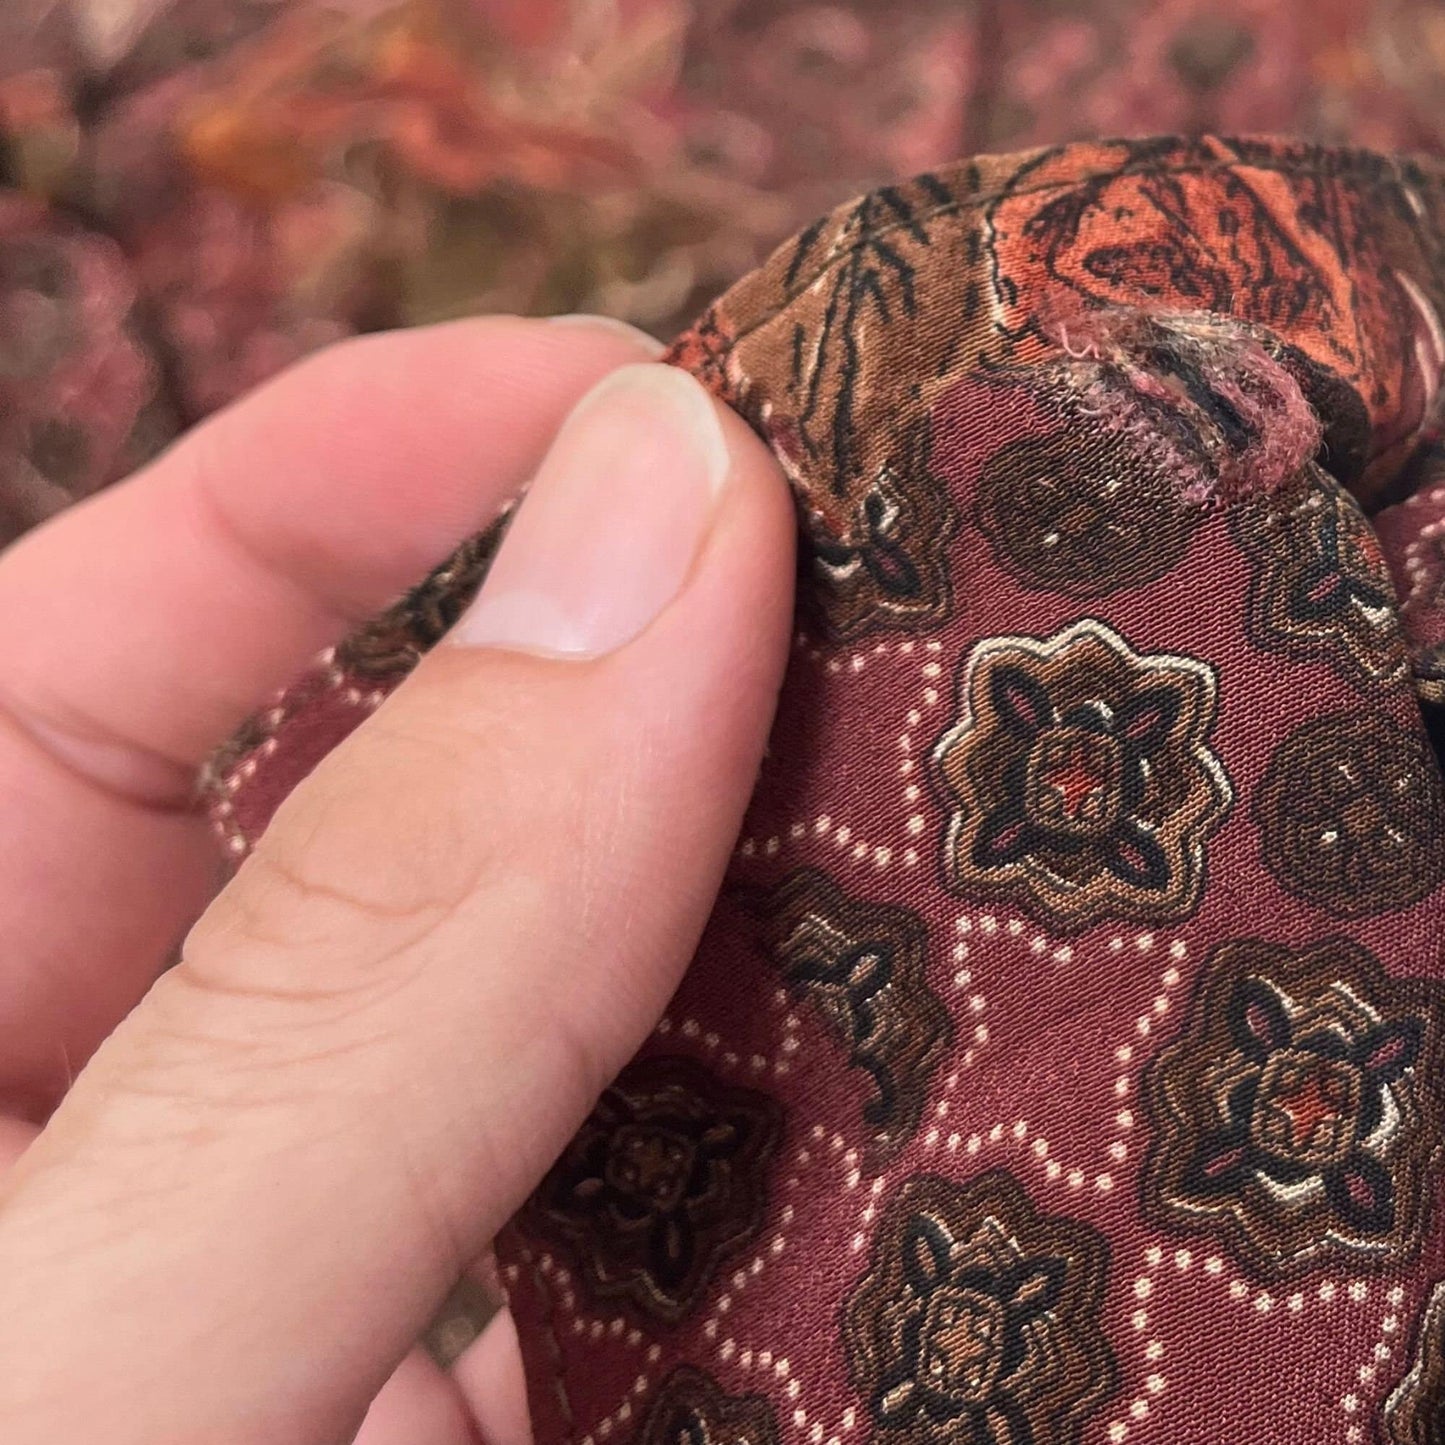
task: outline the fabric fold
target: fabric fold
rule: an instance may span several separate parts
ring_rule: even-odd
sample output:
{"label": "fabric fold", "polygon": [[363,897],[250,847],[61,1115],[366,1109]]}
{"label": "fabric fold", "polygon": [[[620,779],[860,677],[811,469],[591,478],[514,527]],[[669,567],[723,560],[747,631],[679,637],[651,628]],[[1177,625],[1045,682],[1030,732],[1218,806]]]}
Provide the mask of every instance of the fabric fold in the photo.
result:
{"label": "fabric fold", "polygon": [[[718,301],[670,352],[766,438],[795,487],[803,544],[798,635],[768,757],[732,870],[690,974],[653,1035],[497,1247],[527,1357],[539,1445],[845,1445],[1049,1445],[1254,1438],[1432,1445],[1445,1411],[1445,981],[1445,785],[1434,745],[1445,694],[1439,408],[1445,349],[1445,171],[1426,163],[1268,139],[1097,142],[974,160],[875,192],[811,227]],[[210,770],[209,804],[231,852],[241,856],[283,794],[401,678],[485,569],[475,544],[258,718]]]}

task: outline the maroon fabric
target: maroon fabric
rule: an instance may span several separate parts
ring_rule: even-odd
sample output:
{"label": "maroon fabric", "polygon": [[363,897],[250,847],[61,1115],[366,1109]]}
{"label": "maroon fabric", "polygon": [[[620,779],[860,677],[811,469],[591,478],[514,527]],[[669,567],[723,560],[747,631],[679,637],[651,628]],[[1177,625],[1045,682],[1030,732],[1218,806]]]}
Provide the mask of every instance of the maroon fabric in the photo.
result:
{"label": "maroon fabric", "polygon": [[[1440,151],[1445,39],[1437,0],[712,0],[613,0],[606,21],[566,0],[9,0],[0,9],[0,306],[9,350],[49,357],[16,388],[0,378],[15,423],[0,427],[0,543],[133,468],[188,426],[320,345],[352,333],[482,311],[607,310],[659,334],[670,334],[710,295],[816,212],[884,180],[966,154],[1111,134],[1277,130],[1322,142]],[[12,261],[13,207],[69,266],[90,252],[59,300],[69,315],[58,338],[27,263]],[[139,390],[130,369],[139,357],[150,370]],[[75,367],[94,372],[79,396]]]}
{"label": "maroon fabric", "polygon": [[[1033,1445],[1279,1441],[1439,1445],[1445,1412],[1445,965],[1445,786],[1432,742],[1445,686],[1438,436],[1445,172],[1361,153],[1208,138],[1085,145],[974,161],[872,194],[811,228],[715,306],[673,351],[772,444],[796,489],[805,544],[798,636],[769,754],[727,884],[690,974],[660,1025],[498,1245],[526,1356],[540,1443],[664,1445]],[[318,671],[217,764],[214,810],[234,852],[243,852],[283,792],[406,671],[409,616],[434,615],[436,581]]]}

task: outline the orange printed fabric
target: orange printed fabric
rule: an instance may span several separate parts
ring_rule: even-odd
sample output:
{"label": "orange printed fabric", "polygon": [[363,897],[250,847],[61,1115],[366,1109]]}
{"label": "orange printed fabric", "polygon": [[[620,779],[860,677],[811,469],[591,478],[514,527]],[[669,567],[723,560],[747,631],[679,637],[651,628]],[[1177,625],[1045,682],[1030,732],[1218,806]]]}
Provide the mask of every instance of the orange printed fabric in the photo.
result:
{"label": "orange printed fabric", "polygon": [[[499,1242],[500,1267],[528,1359],[539,1445],[1236,1445],[1439,1445],[1445,1437],[1445,831],[1445,456],[1439,428],[1445,294],[1445,172],[1423,163],[1272,141],[1203,138],[1088,144],[972,161],[875,192],[811,227],[715,304],[671,352],[759,430],[794,484],[804,553],[794,654],[767,760],[729,878],[690,974],[652,1036]],[[286,792],[440,637],[484,572],[489,543],[479,539],[305,678],[215,762],[211,807],[232,854],[243,854]]]}

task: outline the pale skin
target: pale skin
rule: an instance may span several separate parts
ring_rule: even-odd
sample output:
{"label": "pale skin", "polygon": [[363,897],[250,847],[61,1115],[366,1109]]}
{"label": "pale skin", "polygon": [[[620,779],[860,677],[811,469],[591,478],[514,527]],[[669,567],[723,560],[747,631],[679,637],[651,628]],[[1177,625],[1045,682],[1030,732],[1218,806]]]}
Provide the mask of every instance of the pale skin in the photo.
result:
{"label": "pale skin", "polygon": [[[504,1315],[448,1375],[414,1345],[453,1280],[475,1262],[657,1019],[697,943],[730,854],[761,757],[788,648],[793,572],[791,502],[766,448],[689,379],[657,367],[646,339],[582,320],[553,324],[496,318],[360,340],[306,362],[198,429],[135,478],[64,514],[0,558],[0,1150],[0,1439],[14,1445],[517,1445],[528,1437],[512,1332]],[[478,610],[285,804],[254,855],[220,891],[219,851],[191,801],[197,767],[238,722],[325,646],[391,599],[537,477]],[[610,391],[573,410],[594,385],[626,366]]]}

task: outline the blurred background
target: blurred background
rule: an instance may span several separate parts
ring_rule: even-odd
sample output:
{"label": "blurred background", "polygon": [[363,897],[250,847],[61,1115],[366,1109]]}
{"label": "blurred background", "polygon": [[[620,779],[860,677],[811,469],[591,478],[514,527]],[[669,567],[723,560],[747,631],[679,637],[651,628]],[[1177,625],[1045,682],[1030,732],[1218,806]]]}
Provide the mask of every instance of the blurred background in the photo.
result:
{"label": "blurred background", "polygon": [[1445,5],[1437,0],[571,0],[0,0],[0,545],[59,508],[132,470],[182,429],[307,351],[354,332],[488,311],[610,313],[665,337],[800,224],[868,186],[973,152],[1148,131],[1290,132],[1310,139],[1425,152],[1445,148]]}

